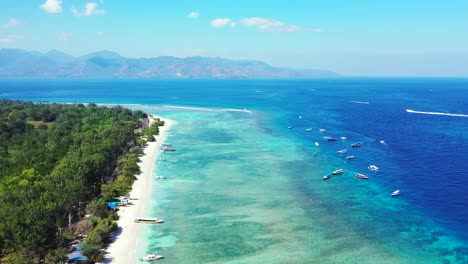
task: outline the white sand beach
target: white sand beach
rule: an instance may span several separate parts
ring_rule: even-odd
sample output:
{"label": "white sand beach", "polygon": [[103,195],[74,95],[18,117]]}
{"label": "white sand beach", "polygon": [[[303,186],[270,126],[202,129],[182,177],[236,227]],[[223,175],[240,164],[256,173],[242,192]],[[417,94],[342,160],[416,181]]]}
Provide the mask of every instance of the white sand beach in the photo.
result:
{"label": "white sand beach", "polygon": [[[130,198],[134,198],[134,204],[130,206],[120,208],[118,212],[119,218],[118,222],[119,230],[114,241],[109,245],[104,263],[136,263],[141,256],[136,255],[139,246],[138,241],[142,234],[145,224],[138,224],[134,222],[134,217],[147,217],[148,207],[150,203],[150,198],[154,177],[154,171],[156,168],[156,160],[160,154],[159,150],[167,135],[168,130],[176,123],[171,120],[160,118],[165,121],[165,125],[161,127],[159,135],[155,136],[156,142],[149,142],[146,148],[139,164],[141,171],[133,185],[130,194]],[[154,119],[150,118],[150,124]]]}

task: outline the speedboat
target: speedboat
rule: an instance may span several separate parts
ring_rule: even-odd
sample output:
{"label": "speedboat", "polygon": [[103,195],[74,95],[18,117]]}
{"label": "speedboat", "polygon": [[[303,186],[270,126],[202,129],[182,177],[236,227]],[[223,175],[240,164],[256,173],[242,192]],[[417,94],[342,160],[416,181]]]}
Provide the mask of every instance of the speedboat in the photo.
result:
{"label": "speedboat", "polygon": [[385,144],[387,143],[383,140],[378,141],[381,143],[379,144]]}
{"label": "speedboat", "polygon": [[315,142],[315,146],[318,147],[320,146],[319,142]]}
{"label": "speedboat", "polygon": [[146,262],[159,260],[164,258],[164,256],[153,254],[148,254],[144,256],[145,257],[140,258],[140,261]]}
{"label": "speedboat", "polygon": [[378,167],[374,165],[370,165],[369,167],[368,165],[368,169],[374,172],[375,172],[379,171],[379,167]]}
{"label": "speedboat", "polygon": [[343,174],[345,172],[344,169],[338,169],[334,171],[333,170],[332,175],[336,175]]}
{"label": "speedboat", "polygon": [[319,132],[322,133],[326,133],[326,129],[321,129],[323,128],[319,129]]}
{"label": "speedboat", "polygon": [[339,138],[343,139],[341,140],[347,140],[347,137],[343,136]]}
{"label": "speedboat", "polygon": [[345,149],[337,151],[337,153],[342,154],[344,154],[348,152],[346,151],[348,150]]}
{"label": "speedboat", "polygon": [[331,175],[328,174],[328,175],[323,176],[323,180],[327,180],[331,178]]}
{"label": "speedboat", "polygon": [[400,194],[400,190],[397,190],[391,193],[391,195],[392,197],[397,196]]}
{"label": "speedboat", "polygon": [[352,142],[351,147],[355,148],[363,146],[362,145],[362,143],[358,142],[357,143],[353,143]]}
{"label": "speedboat", "polygon": [[365,174],[356,173],[356,177],[363,179],[368,179],[368,176],[364,175]]}
{"label": "speedboat", "polygon": [[349,160],[353,159],[356,157],[354,156],[350,155],[352,156],[346,156],[346,159]]}
{"label": "speedboat", "polygon": [[312,130],[312,128],[308,128],[304,131],[309,132],[313,131]]}
{"label": "speedboat", "polygon": [[288,129],[292,129],[294,127],[292,126],[288,126]]}

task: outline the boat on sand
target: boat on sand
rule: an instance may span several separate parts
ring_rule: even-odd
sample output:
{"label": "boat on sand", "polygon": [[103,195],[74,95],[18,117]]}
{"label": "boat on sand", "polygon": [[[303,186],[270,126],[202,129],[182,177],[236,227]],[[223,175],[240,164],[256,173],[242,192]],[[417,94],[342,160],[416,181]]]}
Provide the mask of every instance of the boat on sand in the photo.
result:
{"label": "boat on sand", "polygon": [[148,254],[138,260],[145,262],[156,261],[164,258],[164,256],[153,254]]}

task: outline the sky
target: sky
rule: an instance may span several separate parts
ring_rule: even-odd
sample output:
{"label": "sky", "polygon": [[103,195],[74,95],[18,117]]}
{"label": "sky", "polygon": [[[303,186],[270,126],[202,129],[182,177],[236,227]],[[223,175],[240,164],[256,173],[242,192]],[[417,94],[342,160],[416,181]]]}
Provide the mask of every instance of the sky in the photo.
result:
{"label": "sky", "polygon": [[201,56],[259,60],[275,66],[302,69],[325,69],[351,76],[445,76],[468,77],[468,0],[451,0],[445,1],[397,0],[387,1],[371,0],[179,0],[0,0],[0,48],[13,48],[44,52],[55,49],[77,56],[100,50],[112,50],[126,57],[189,56]]}

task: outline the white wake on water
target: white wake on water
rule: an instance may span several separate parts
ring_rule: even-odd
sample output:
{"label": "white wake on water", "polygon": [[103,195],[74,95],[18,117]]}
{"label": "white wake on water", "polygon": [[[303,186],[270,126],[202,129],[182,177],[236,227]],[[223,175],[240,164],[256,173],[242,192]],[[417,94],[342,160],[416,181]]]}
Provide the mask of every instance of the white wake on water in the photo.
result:
{"label": "white wake on water", "polygon": [[466,114],[459,114],[451,113],[435,112],[431,112],[417,111],[410,109],[406,109],[406,112],[411,113],[421,114],[432,115],[442,115],[447,116],[464,117],[468,117],[468,115]]}

